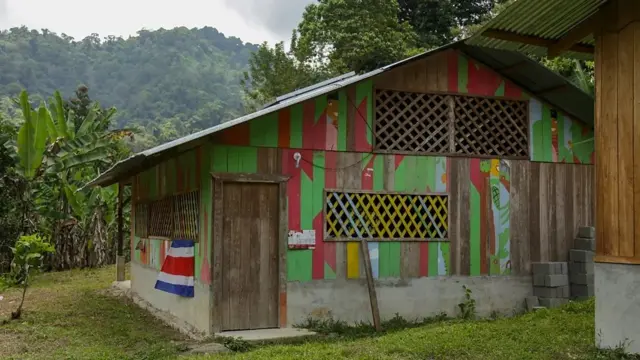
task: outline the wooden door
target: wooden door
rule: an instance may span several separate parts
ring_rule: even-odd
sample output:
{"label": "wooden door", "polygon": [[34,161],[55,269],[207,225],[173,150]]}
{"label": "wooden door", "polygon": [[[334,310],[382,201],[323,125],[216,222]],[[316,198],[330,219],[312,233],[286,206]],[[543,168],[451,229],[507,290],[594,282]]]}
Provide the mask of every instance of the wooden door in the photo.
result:
{"label": "wooden door", "polygon": [[278,286],[279,282],[278,259],[279,205],[278,200],[279,184],[240,182],[225,182],[223,186],[222,213],[223,222],[222,239],[222,265],[221,330],[238,330],[272,328],[278,328]]}

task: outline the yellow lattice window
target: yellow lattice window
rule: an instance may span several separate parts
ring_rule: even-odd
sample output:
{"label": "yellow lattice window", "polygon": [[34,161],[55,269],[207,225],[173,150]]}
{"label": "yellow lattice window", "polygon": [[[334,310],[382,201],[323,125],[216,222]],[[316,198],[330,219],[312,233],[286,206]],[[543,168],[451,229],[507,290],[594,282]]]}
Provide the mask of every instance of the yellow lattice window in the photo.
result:
{"label": "yellow lattice window", "polygon": [[380,240],[425,240],[444,241],[448,240],[448,196],[444,194],[408,194],[364,192],[349,192],[327,191],[326,198],[325,219],[327,240],[375,239]]}

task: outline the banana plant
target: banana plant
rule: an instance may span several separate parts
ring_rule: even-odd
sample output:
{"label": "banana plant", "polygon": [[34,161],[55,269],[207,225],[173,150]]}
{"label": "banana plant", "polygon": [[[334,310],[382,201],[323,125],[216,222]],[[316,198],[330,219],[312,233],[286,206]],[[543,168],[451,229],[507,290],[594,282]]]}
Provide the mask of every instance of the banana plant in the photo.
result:
{"label": "banana plant", "polygon": [[43,104],[36,110],[32,109],[29,100],[28,93],[23,90],[20,95],[19,102],[24,121],[19,130],[15,146],[18,159],[17,164],[17,171],[27,180],[33,180],[36,176],[43,162],[48,138],[47,124],[51,121],[49,112]]}

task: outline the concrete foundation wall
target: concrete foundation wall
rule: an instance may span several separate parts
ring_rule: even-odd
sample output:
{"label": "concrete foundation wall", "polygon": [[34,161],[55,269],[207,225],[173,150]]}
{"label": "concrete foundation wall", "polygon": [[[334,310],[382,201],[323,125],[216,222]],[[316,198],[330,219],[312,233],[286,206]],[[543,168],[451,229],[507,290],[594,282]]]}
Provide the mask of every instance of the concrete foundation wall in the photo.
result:
{"label": "concrete foundation wall", "polygon": [[210,332],[210,311],[209,307],[210,301],[210,292],[208,287],[195,282],[195,294],[194,298],[186,298],[154,289],[159,271],[131,262],[131,291],[136,295],[147,302],[156,309],[166,312],[183,321],[188,326],[192,327],[191,331],[196,331],[208,335]]}
{"label": "concrete foundation wall", "polygon": [[595,280],[595,293],[596,299],[595,314],[596,344],[601,349],[614,348],[625,344],[627,352],[640,354],[640,303],[638,296],[640,292],[640,265],[631,265],[600,263],[596,263],[594,268]]}
{"label": "concrete foundation wall", "polygon": [[[476,308],[478,316],[488,316],[495,311],[504,315],[512,315],[515,310],[523,310],[525,306],[525,298],[532,295],[532,278],[528,276],[516,277],[499,276],[494,277],[426,277],[409,280],[392,279],[376,281],[376,285],[380,314],[383,320],[392,318],[397,314],[406,319],[413,319],[434,316],[445,311],[450,317],[458,314],[458,304],[464,300],[463,284],[472,289],[472,296],[476,301]],[[362,321],[371,323],[372,321],[367,285],[364,280],[322,280],[302,283],[298,282],[290,282],[287,287],[287,319],[290,326],[303,322],[310,316],[317,318],[332,318],[353,323]]]}

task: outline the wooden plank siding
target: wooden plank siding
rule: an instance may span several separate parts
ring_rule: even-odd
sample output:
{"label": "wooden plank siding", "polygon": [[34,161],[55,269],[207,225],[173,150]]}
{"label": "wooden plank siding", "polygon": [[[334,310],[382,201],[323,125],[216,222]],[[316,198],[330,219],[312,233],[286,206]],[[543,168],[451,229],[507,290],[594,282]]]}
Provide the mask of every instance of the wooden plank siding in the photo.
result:
{"label": "wooden plank siding", "polygon": [[[289,176],[287,187],[288,228],[295,231],[316,230],[316,245],[314,249],[290,249],[286,251],[287,280],[304,282],[315,280],[348,279],[364,279],[364,264],[357,240],[335,242],[324,238],[325,189],[443,193],[449,195],[449,241],[441,242],[411,241],[370,241],[370,257],[374,278],[414,278],[423,276],[529,274],[532,261],[566,261],[578,227],[593,224],[593,167],[589,165],[538,163],[526,161],[503,161],[496,159],[456,158],[317,151],[212,145],[211,150],[216,161],[215,168],[224,172],[239,172],[243,169],[255,169],[256,173]],[[494,206],[497,192],[502,194],[499,206]],[[293,157],[297,152],[303,157],[297,164]]]}
{"label": "wooden plank siding", "polygon": [[600,14],[601,18],[595,32],[596,44],[595,57],[597,65],[596,70],[596,117],[595,126],[597,134],[596,149],[596,169],[595,178],[597,211],[596,222],[596,261],[616,263],[640,263],[640,224],[637,220],[640,215],[640,157],[637,155],[640,151],[640,4],[632,0],[621,0],[610,2],[601,8]]}

